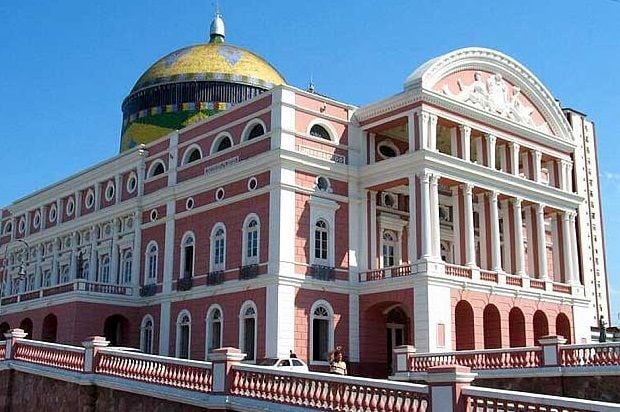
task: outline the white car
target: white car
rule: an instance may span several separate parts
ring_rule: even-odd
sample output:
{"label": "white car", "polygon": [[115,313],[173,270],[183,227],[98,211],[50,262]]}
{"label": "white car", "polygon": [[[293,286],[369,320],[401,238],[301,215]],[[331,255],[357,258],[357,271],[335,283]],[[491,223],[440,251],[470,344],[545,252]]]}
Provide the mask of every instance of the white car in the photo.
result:
{"label": "white car", "polygon": [[280,370],[288,371],[309,372],[307,365],[301,359],[295,358],[267,358],[263,360],[257,365]]}

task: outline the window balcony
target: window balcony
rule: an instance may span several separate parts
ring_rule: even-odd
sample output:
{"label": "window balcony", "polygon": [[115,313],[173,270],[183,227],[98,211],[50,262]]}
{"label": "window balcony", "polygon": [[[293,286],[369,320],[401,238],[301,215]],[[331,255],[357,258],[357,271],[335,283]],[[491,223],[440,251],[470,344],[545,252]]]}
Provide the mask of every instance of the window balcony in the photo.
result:
{"label": "window balcony", "polygon": [[242,266],[239,269],[239,279],[242,280],[246,280],[256,278],[259,274],[259,268],[258,264],[252,264],[248,265]]}
{"label": "window balcony", "polygon": [[192,279],[191,277],[186,277],[178,279],[177,284],[177,290],[180,291],[186,291],[191,289],[193,284]]}
{"label": "window balcony", "polygon": [[215,271],[207,273],[206,278],[206,285],[209,286],[218,285],[222,283],[224,279],[223,278],[223,271],[219,270],[221,271]]}
{"label": "window balcony", "polygon": [[333,267],[315,264],[310,266],[310,274],[312,278],[316,280],[329,281],[335,281],[335,272]]}
{"label": "window balcony", "polygon": [[156,284],[147,284],[149,285],[145,285],[140,288],[140,296],[142,297],[146,297],[153,296],[157,293],[157,288]]}

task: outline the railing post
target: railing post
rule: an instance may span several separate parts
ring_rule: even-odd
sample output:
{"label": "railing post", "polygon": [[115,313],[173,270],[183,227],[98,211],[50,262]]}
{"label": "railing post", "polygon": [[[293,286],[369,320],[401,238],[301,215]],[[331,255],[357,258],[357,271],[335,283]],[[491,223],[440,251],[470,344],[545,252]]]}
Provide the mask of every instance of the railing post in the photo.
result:
{"label": "railing post", "polygon": [[470,384],[474,380],[477,375],[476,373],[471,373],[471,368],[457,365],[449,365],[447,366],[436,366],[428,369],[428,374],[426,379],[429,386],[429,395],[432,411],[459,412],[465,412],[467,407],[466,402],[462,394],[462,389]]}
{"label": "railing post", "polygon": [[548,335],[540,338],[538,342],[542,348],[543,358],[543,366],[558,366],[560,363],[560,345],[566,344],[566,340],[563,336],[555,335]]}
{"label": "railing post", "polygon": [[232,366],[238,364],[246,357],[246,353],[242,353],[239,349],[231,347],[225,347],[216,349],[207,357],[212,363],[212,380],[213,378],[212,389],[213,393],[229,393],[233,382],[234,377],[232,371]]}
{"label": "railing post", "polygon": [[105,339],[107,338],[100,336],[91,336],[81,343],[85,349],[84,358],[84,373],[93,373],[95,369],[95,357],[98,350],[103,347],[107,347],[110,342]]}
{"label": "railing post", "polygon": [[400,346],[396,346],[393,350],[393,357],[394,361],[393,370],[395,374],[400,373],[405,373],[410,371],[410,361],[413,356],[416,352],[415,346],[409,345],[402,345]]}
{"label": "railing post", "polygon": [[6,341],[5,358],[6,360],[13,359],[13,355],[14,351],[13,349],[15,344],[18,339],[23,339],[28,335],[23,329],[15,328],[4,334]]}

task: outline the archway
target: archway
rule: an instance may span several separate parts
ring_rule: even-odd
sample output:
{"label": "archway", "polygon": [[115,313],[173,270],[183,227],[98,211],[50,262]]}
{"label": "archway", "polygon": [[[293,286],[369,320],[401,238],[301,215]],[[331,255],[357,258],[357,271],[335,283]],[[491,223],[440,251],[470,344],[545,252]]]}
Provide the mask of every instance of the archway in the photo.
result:
{"label": "archway", "polygon": [[460,301],[455,308],[455,324],[456,346],[456,350],[470,350],[475,349],[474,328],[474,316],[472,307],[467,301]]}
{"label": "archway", "polygon": [[387,359],[388,375],[392,374],[393,351],[396,346],[400,346],[406,343],[406,328],[408,321],[406,313],[399,307],[395,307],[388,312],[386,318],[386,343]]}
{"label": "archway", "polygon": [[0,324],[0,335],[1,333],[0,339],[2,339],[3,338],[5,333],[6,333],[11,329],[10,325],[6,322],[4,322]]}
{"label": "archway", "polygon": [[49,314],[43,319],[42,330],[42,334],[41,339],[46,342],[50,342],[54,343],[57,342],[57,330],[58,322],[57,317],[53,314]]}
{"label": "archway", "polygon": [[501,320],[499,311],[495,305],[489,304],[485,307],[483,314],[484,347],[486,349],[494,349],[502,347],[501,338]]}
{"label": "archway", "polygon": [[104,323],[104,331],[103,333],[107,340],[110,341],[110,346],[128,346],[128,341],[129,323],[128,319],[121,315],[113,315],[107,318]]}
{"label": "archway", "polygon": [[548,335],[548,321],[546,316],[543,311],[538,310],[534,313],[533,320],[534,341],[534,345],[539,345],[538,340],[542,337]]}
{"label": "archway", "polygon": [[570,344],[572,340],[570,335],[572,335],[571,330],[570,322],[567,316],[563,313],[559,313],[556,319],[556,335],[561,335],[568,341],[565,343]]}
{"label": "archway", "polygon": [[514,306],[509,313],[509,341],[510,347],[525,347],[526,343],[525,320],[523,312],[518,308]]}
{"label": "archway", "polygon": [[19,328],[23,330],[27,334],[26,338],[28,339],[32,339],[33,326],[33,322],[30,318],[26,318],[21,321]]}

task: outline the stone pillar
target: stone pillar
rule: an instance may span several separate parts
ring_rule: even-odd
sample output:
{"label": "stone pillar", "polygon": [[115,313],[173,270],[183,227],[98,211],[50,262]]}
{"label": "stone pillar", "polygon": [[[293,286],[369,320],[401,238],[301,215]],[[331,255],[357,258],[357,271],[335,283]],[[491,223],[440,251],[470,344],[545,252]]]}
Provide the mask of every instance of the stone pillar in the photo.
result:
{"label": "stone pillar", "polygon": [[542,336],[537,343],[542,347],[543,357],[543,366],[548,367],[555,367],[559,366],[560,357],[559,354],[560,346],[566,343],[566,339],[564,337],[555,335]]}
{"label": "stone pillar", "polygon": [[438,186],[439,176],[432,173],[430,183],[430,201],[431,215],[432,253],[433,257],[441,262],[440,222],[439,221],[439,205]]}
{"label": "stone pillar", "polygon": [[431,257],[433,253],[432,242],[432,231],[431,206],[430,182],[431,178],[431,174],[425,171],[419,175],[421,182],[421,217],[421,257],[427,259]]}
{"label": "stone pillar", "polygon": [[115,177],[115,203],[118,204],[121,202],[122,188],[122,175],[120,174],[116,174]]}
{"label": "stone pillar", "polygon": [[489,134],[487,135],[486,136],[487,150],[488,160],[488,167],[492,169],[496,169],[496,136]]}
{"label": "stone pillar", "polygon": [[498,272],[502,272],[501,257],[501,245],[499,221],[498,200],[498,193],[494,191],[489,194],[491,229],[491,269]]}
{"label": "stone pillar", "polygon": [[[136,210],[133,215],[134,229],[134,233],[132,253],[132,273],[131,284],[134,288],[134,294],[137,294],[139,291],[140,280],[141,274],[141,257],[143,253],[141,249],[141,214],[139,210]],[[145,263],[145,265],[149,263]]]}
{"label": "stone pillar", "polygon": [[416,352],[415,346],[409,345],[402,345],[400,346],[396,346],[393,350],[393,355],[394,363],[392,367],[394,374],[403,373],[409,372],[410,368],[410,361],[413,356]]}
{"label": "stone pillar", "polygon": [[518,198],[512,200],[514,219],[514,229],[515,237],[514,241],[515,253],[515,270],[517,275],[524,276],[525,274],[525,259],[523,239],[522,205],[522,199]]}
{"label": "stone pillar", "polygon": [[[408,246],[409,262],[412,263],[416,261],[418,256],[417,257],[416,215],[416,180],[415,176],[410,176],[408,180],[409,182],[409,211],[408,234]],[[366,225],[367,220],[365,220],[363,225]]]}
{"label": "stone pillar", "polygon": [[77,241],[78,239],[77,232],[74,231],[71,236],[71,243],[72,247],[71,250],[70,271],[69,276],[71,280],[76,279],[77,275],[77,264],[78,248]]}
{"label": "stone pillar", "polygon": [[430,114],[429,116],[428,149],[434,151],[438,150],[437,149],[437,124],[438,118],[435,114]]}
{"label": "stone pillar", "polygon": [[467,266],[476,267],[475,245],[474,221],[473,218],[473,185],[466,183],[464,186],[464,221],[465,219],[463,230],[465,230],[465,263]]}
{"label": "stone pillar", "polygon": [[84,358],[84,373],[94,373],[96,365],[94,363],[97,352],[100,348],[103,348],[108,346],[110,342],[105,339],[107,338],[100,336],[91,336],[81,343],[85,349]]}
{"label": "stone pillar", "polygon": [[461,233],[462,229],[460,219],[460,190],[458,186],[451,187],[452,197],[452,216],[453,240],[454,250],[453,263],[461,265],[463,263],[461,257]]}
{"label": "stone pillar", "polygon": [[572,236],[570,215],[571,211],[564,211],[562,214],[562,254],[564,261],[565,276],[568,283],[571,284],[575,284],[575,278],[573,265],[572,248]]}
{"label": "stone pillar", "polygon": [[[411,153],[416,150],[416,138],[415,117],[415,113],[411,112],[407,115],[408,136],[409,152]],[[371,146],[371,150],[374,151],[374,147]],[[366,163],[366,159],[364,159],[364,164]]]}
{"label": "stone pillar", "polygon": [[487,212],[488,210],[488,206],[486,197],[484,193],[478,193],[477,198],[477,202],[479,218],[479,247],[480,267],[486,269],[490,268],[489,261],[489,257],[487,251],[487,244],[490,240],[487,235],[487,222],[488,216]]}
{"label": "stone pillar", "polygon": [[566,183],[567,187],[566,190],[571,193],[573,193],[573,177],[572,173],[573,169],[573,165],[572,163],[568,163],[566,169],[567,169],[566,174]]}
{"label": "stone pillar", "polygon": [[476,157],[476,163],[480,165],[485,165],[485,163],[483,153],[483,144],[482,137],[478,137],[474,138],[474,142]]}
{"label": "stone pillar", "polygon": [[510,223],[510,208],[508,200],[503,200],[500,202],[501,206],[502,223],[503,237],[503,243],[502,266],[504,271],[508,272],[513,273],[512,258],[511,254],[512,246],[513,241],[510,235],[511,234]]}
{"label": "stone pillar", "polygon": [[559,236],[559,229],[560,225],[558,213],[554,212],[550,214],[551,222],[551,226],[552,248],[553,251],[552,256],[553,260],[552,264],[553,272],[553,280],[557,282],[561,282],[568,283],[568,276],[564,273],[564,280],[562,280],[561,265],[561,251],[562,247]]}
{"label": "stone pillar", "polygon": [[470,148],[471,144],[471,127],[463,125],[460,125],[461,142],[462,148],[462,156],[463,160],[467,161],[471,160]]}
{"label": "stone pillar", "polygon": [[536,150],[533,153],[534,157],[533,158],[533,180],[540,183],[541,182],[542,162],[541,163],[542,158],[542,154],[540,151]]}
{"label": "stone pillar", "polygon": [[82,198],[81,193],[83,193],[79,190],[77,191],[76,191],[74,196],[75,200],[74,205],[75,203],[75,209],[74,213],[76,219],[80,217],[81,215],[81,208]]}
{"label": "stone pillar", "polygon": [[378,268],[377,260],[377,233],[378,229],[377,224],[377,191],[370,191],[370,269],[374,269]]}
{"label": "stone pillar", "polygon": [[506,145],[504,144],[499,146],[499,152],[500,156],[499,158],[500,166],[499,170],[500,170],[507,173],[509,172],[509,170],[507,166],[507,158]]}
{"label": "stone pillar", "polygon": [[538,263],[539,269],[538,274],[540,279],[545,280],[549,280],[548,272],[547,259],[546,236],[545,226],[544,205],[542,204],[535,204],[536,221],[538,254]]}
{"label": "stone pillar", "polygon": [[458,137],[457,130],[454,126],[453,128],[450,128],[450,133],[451,151],[451,155],[454,157],[458,157]]}
{"label": "stone pillar", "polygon": [[25,339],[27,335],[23,329],[15,328],[4,334],[6,346],[5,357],[6,361],[14,358],[14,347],[18,339]]}
{"label": "stone pillar", "polygon": [[212,377],[213,381],[212,386],[212,392],[215,394],[229,393],[233,383],[234,376],[232,366],[238,364],[245,358],[246,354],[241,353],[239,349],[231,347],[224,347],[222,348],[216,349],[208,355],[208,359],[212,362]]}
{"label": "stone pillar", "polygon": [[120,284],[119,269],[119,263],[120,253],[118,243],[117,241],[118,237],[119,227],[121,223],[119,219],[114,219],[112,223],[113,225],[111,246],[110,253],[110,276],[109,283],[115,283]]}
{"label": "stone pillar", "polygon": [[571,211],[569,214],[570,223],[570,227],[569,231],[571,240],[571,253],[570,253],[572,260],[572,274],[573,279],[572,283],[576,285],[581,284],[581,281],[579,275],[578,249],[577,243],[576,224],[576,213]]}
{"label": "stone pillar", "polygon": [[91,229],[91,246],[89,263],[89,267],[88,280],[92,281],[96,281],[97,277],[98,264],[97,263],[97,229],[95,225]]}
{"label": "stone pillar", "polygon": [[429,387],[429,395],[431,407],[433,411],[442,411],[465,412],[467,409],[465,399],[462,395],[462,389],[470,385],[477,375],[476,373],[472,373],[469,367],[457,365],[449,365],[445,366],[437,366],[429,368],[426,380]]}
{"label": "stone pillar", "polygon": [[511,151],[511,171],[513,175],[518,176],[519,176],[519,170],[520,150],[520,146],[519,144],[514,142],[510,142],[509,147]]}

